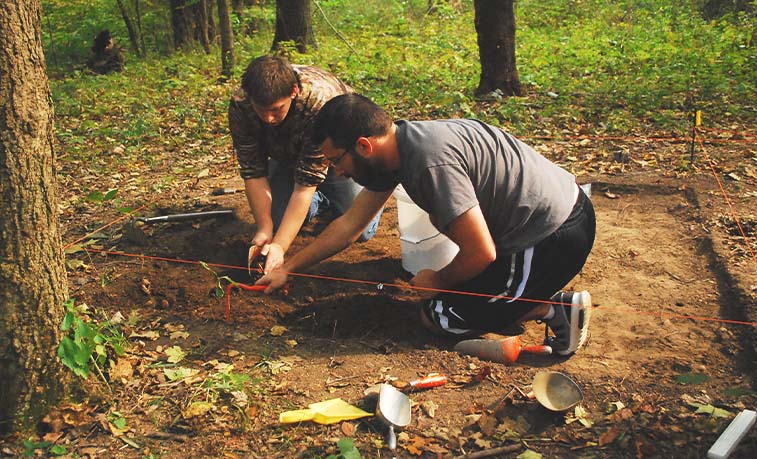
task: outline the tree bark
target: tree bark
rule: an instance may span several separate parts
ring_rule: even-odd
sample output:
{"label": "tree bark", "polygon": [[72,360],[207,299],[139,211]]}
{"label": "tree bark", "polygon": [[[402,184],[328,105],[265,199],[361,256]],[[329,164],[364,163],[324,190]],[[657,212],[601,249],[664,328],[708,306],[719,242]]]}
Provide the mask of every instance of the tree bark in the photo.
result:
{"label": "tree bark", "polygon": [[200,42],[206,54],[211,54],[209,35],[208,34],[208,11],[207,4],[208,0],[199,0],[196,6],[195,5],[198,29],[197,29]]}
{"label": "tree bark", "polygon": [[0,393],[0,435],[13,431],[30,431],[49,409],[65,396],[67,372],[57,357],[56,349],[61,337],[60,324],[64,314],[63,304],[67,296],[66,274],[58,224],[58,209],[53,129],[53,111],[41,39],[41,0],[26,0],[22,2],[0,2],[0,138],[0,284],[0,379],[4,388]]}
{"label": "tree bark", "polygon": [[170,0],[169,2],[171,14],[174,42],[175,49],[183,49],[188,47],[192,41],[192,22],[189,18],[189,13],[187,5],[187,0]]}
{"label": "tree bark", "polygon": [[276,24],[274,40],[272,46],[272,50],[278,50],[280,46],[280,42],[287,41],[292,41],[296,44],[297,50],[301,53],[306,53],[308,46],[316,46],[312,25],[311,5],[310,0],[276,0]]}
{"label": "tree bark", "polygon": [[123,2],[123,0],[117,0],[117,3],[120,10],[128,32],[131,46],[134,53],[138,56],[142,56],[142,53],[140,49],[140,41],[133,23]]}
{"label": "tree bark", "polygon": [[221,48],[222,66],[221,73],[223,78],[229,80],[233,74],[234,59],[233,38],[233,32],[231,28],[229,5],[228,0],[217,0],[219,19],[219,24],[221,36]]}
{"label": "tree bark", "polygon": [[143,31],[142,26],[141,15],[141,11],[140,0],[135,0],[135,6],[137,27],[137,31],[140,41],[140,46],[142,54],[139,55],[142,56],[147,53],[145,40]]}
{"label": "tree bark", "polygon": [[206,8],[208,23],[208,35],[210,43],[215,43],[218,35],[215,19],[215,11],[216,9],[212,2],[213,1],[206,1]]}
{"label": "tree bark", "polygon": [[499,89],[503,96],[521,96],[521,88],[516,65],[515,46],[515,25],[514,0],[474,0],[475,22],[481,67],[481,72],[479,85],[476,91],[476,95],[485,95]]}

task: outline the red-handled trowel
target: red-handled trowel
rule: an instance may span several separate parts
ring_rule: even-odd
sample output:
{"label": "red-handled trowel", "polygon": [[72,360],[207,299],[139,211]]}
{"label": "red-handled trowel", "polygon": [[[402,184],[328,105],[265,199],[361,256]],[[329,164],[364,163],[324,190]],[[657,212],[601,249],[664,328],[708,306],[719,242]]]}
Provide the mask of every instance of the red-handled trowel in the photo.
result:
{"label": "red-handled trowel", "polygon": [[527,352],[544,355],[552,354],[552,348],[547,345],[542,345],[522,346],[518,335],[501,339],[492,340],[488,339],[474,339],[461,341],[455,345],[454,350],[463,354],[476,356],[482,359],[507,364],[515,362],[518,358],[521,352]]}

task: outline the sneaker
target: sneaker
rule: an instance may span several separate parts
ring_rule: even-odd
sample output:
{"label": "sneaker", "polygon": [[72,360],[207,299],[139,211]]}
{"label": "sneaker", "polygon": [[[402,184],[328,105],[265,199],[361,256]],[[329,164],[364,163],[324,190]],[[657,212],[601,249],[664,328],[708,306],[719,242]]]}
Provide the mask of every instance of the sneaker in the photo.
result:
{"label": "sneaker", "polygon": [[548,327],[555,335],[550,337],[545,329],[545,344],[550,345],[555,353],[566,356],[577,352],[586,342],[588,335],[588,327],[590,319],[592,305],[590,293],[582,290],[581,292],[558,292],[550,300],[564,304],[554,304],[554,317],[546,322]]}

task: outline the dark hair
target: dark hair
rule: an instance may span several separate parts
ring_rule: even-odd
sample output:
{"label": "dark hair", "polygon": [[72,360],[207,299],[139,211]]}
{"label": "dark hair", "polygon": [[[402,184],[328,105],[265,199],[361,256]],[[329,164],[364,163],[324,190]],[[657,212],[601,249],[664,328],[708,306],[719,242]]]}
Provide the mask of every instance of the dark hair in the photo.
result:
{"label": "dark hair", "polygon": [[263,105],[270,105],[282,98],[290,96],[294,87],[299,82],[292,66],[283,56],[265,55],[255,59],[249,64],[242,77],[241,85],[253,102]]}
{"label": "dark hair", "polygon": [[390,116],[380,107],[364,96],[358,94],[350,93],[334,97],[325,104],[318,113],[314,122],[312,133],[312,140],[315,145],[321,145],[327,138],[331,138],[334,147],[347,149],[353,148],[359,137],[382,136],[388,132],[393,122]]}

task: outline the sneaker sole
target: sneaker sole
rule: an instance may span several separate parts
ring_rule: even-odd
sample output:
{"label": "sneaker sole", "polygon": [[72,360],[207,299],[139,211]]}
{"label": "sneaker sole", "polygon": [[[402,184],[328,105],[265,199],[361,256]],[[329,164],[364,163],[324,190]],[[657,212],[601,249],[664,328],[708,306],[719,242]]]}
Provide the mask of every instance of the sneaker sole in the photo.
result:
{"label": "sneaker sole", "polygon": [[591,316],[591,311],[592,307],[591,296],[588,291],[574,292],[571,303],[570,310],[571,318],[570,316],[571,331],[570,342],[575,344],[564,350],[556,352],[561,355],[570,355],[576,352],[584,346],[588,337],[588,328]]}

